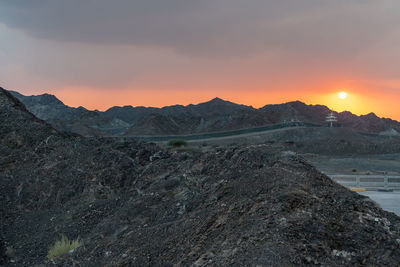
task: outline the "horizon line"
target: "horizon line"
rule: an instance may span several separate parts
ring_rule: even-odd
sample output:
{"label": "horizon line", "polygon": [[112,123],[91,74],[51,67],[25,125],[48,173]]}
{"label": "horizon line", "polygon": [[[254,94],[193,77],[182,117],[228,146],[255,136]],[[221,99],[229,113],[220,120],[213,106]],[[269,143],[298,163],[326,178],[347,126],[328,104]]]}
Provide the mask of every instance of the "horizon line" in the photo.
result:
{"label": "horizon line", "polygon": [[185,107],[198,105],[203,104],[210,102],[214,100],[220,100],[231,103],[237,105],[249,107],[258,110],[263,108],[267,106],[276,105],[281,105],[298,102],[308,106],[322,106],[327,108],[331,111],[335,112],[338,114],[345,113],[349,113],[356,116],[365,116],[373,114],[379,118],[395,120],[395,119],[385,117],[381,117],[372,111],[368,113],[358,115],[348,110],[341,111],[341,112],[331,109],[329,106],[321,104],[309,104],[305,102],[298,99],[280,103],[273,103],[265,104],[257,109],[251,105],[242,104],[228,100],[222,98],[217,96],[210,99],[204,102],[192,103],[184,105],[185,104],[176,104],[161,106],[149,106],[139,105],[135,106],[131,105],[117,105],[111,106],[105,109],[89,109],[82,105],[76,106],[69,105],[64,103],[56,94],[48,93],[36,94],[26,95],[14,90],[9,90],[4,88],[0,86],[0,88],[8,91],[17,93],[25,97],[34,97],[46,95],[49,95],[54,97],[64,105],[71,108],[83,108],[89,111],[98,112],[105,112],[113,108],[122,108],[126,107],[139,108],[153,108],[160,109],[169,107],[180,106]]}

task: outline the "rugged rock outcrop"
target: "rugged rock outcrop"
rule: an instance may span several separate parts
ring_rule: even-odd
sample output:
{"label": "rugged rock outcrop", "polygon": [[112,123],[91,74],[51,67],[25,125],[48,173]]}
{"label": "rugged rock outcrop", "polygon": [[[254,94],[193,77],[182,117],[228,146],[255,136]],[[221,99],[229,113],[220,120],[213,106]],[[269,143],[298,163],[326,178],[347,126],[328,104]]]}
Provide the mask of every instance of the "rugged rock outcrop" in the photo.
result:
{"label": "rugged rock outcrop", "polygon": [[29,96],[25,96],[17,92],[13,91],[9,91],[12,95],[19,99],[27,108],[31,112],[37,117],[43,120],[49,121],[58,120],[70,120],[85,113],[89,113],[91,112],[82,107],[74,108],[67,106],[55,96],[50,94],[35,95]]}
{"label": "rugged rock outcrop", "polygon": [[53,95],[45,94],[35,96],[25,96],[16,92],[10,91],[10,93],[21,101],[27,108],[27,109],[37,117],[51,124],[52,126],[61,131],[67,131],[77,133],[86,136],[101,136],[120,135],[128,129],[130,125],[127,123],[117,118],[111,117],[102,112],[96,111],[90,111],[82,107],[74,108],[67,106]]}
{"label": "rugged rock outcrop", "polygon": [[88,138],[61,133],[26,111],[23,105],[0,88],[0,217],[1,229],[5,244],[15,249],[15,263],[7,262],[9,266],[32,266],[46,263],[47,248],[63,233],[70,238],[82,237],[84,245],[75,251],[55,260],[57,266],[255,266],[349,266],[374,266],[378,265],[397,266],[400,255],[400,218],[379,208],[367,198],[350,191],[332,181],[294,153],[276,150],[266,145],[222,148],[205,153],[198,152],[166,151],[155,145],[126,139]]}

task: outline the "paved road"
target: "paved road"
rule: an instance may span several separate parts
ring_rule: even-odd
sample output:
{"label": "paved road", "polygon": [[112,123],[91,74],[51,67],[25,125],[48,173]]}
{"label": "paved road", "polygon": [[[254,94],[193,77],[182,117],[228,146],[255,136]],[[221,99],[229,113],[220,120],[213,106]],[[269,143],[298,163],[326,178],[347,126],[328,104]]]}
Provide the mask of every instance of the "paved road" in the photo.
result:
{"label": "paved road", "polygon": [[357,192],[361,194],[369,197],[377,203],[384,209],[388,211],[394,212],[396,214],[400,216],[400,192],[386,192],[370,191],[367,191],[363,192]]}
{"label": "paved road", "polygon": [[172,139],[183,139],[187,141],[196,142],[210,141],[230,139],[235,139],[245,137],[261,135],[282,131],[293,129],[314,128],[325,128],[320,125],[308,123],[301,123],[301,125],[295,124],[287,124],[284,123],[280,124],[273,124],[259,127],[236,130],[203,133],[186,135],[172,135],[150,136],[129,136],[131,137],[140,140],[155,142],[166,142]]}
{"label": "paved road", "polygon": [[262,131],[247,133],[245,133],[233,135],[218,137],[213,137],[200,139],[188,140],[188,142],[209,142],[214,141],[229,140],[233,140],[239,138],[254,136],[259,136],[272,133],[285,131],[295,129],[301,129],[308,128],[310,127],[300,126],[294,126],[292,127],[286,127],[277,129],[273,129]]}

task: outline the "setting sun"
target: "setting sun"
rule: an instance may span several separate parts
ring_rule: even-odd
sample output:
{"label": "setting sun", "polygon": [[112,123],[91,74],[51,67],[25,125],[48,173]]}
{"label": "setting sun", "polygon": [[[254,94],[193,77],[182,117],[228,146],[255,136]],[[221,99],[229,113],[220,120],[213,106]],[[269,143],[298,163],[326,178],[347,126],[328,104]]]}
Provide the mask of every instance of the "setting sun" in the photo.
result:
{"label": "setting sun", "polygon": [[339,93],[338,94],[339,98],[342,99],[346,99],[347,97],[347,93],[343,91]]}

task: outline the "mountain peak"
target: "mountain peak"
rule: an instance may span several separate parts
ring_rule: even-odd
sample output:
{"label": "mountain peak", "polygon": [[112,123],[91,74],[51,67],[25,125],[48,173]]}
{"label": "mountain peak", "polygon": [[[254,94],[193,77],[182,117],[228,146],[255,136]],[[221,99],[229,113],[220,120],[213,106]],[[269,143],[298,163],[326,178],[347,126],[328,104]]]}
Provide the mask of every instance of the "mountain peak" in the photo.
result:
{"label": "mountain peak", "polygon": [[295,101],[286,102],[289,104],[294,104],[307,105],[305,103],[299,100],[295,100]]}
{"label": "mountain peak", "polygon": [[365,119],[370,120],[376,120],[380,119],[375,113],[371,112],[365,115],[362,115],[359,117]]}
{"label": "mountain peak", "polygon": [[226,101],[218,97],[213,98],[211,101]]}
{"label": "mountain peak", "polygon": [[229,103],[231,102],[222,99],[218,97],[216,97],[207,102],[205,103],[214,103],[212,104],[217,103],[215,104],[224,103]]}
{"label": "mountain peak", "polygon": [[41,104],[59,104],[64,105],[62,101],[57,98],[56,96],[51,94],[45,93],[45,94],[34,96],[33,97],[37,98]]}
{"label": "mountain peak", "polygon": [[373,112],[371,112],[367,114],[364,116],[371,117],[375,117],[373,118],[378,117],[374,112]]}
{"label": "mountain peak", "polygon": [[60,100],[54,95],[46,93],[38,95],[34,95],[28,96],[18,93],[20,92],[13,91],[9,91],[13,96],[20,100],[24,100],[23,99],[29,102],[35,102],[36,104],[47,105],[64,105],[62,101]]}

